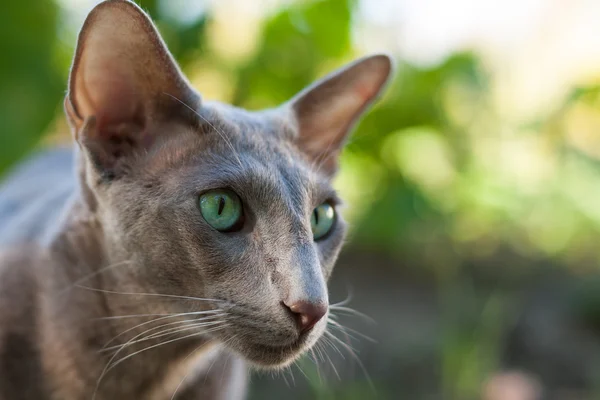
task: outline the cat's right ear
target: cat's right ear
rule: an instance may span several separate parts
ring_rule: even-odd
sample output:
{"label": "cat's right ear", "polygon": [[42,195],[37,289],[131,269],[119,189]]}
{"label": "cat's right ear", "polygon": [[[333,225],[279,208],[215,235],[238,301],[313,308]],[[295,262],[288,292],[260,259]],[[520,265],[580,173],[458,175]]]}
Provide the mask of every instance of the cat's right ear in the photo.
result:
{"label": "cat's right ear", "polygon": [[159,123],[171,115],[166,104],[175,105],[173,97],[195,109],[201,98],[191,87],[179,69],[148,16],[134,3],[124,0],[108,0],[97,5],[89,14],[79,35],[76,51],[69,79],[69,89],[65,104],[65,110],[74,131],[76,139],[93,165],[101,175],[112,177],[119,173],[120,160],[138,150],[148,150],[159,134],[167,134],[158,130]]}
{"label": "cat's right ear", "polygon": [[299,148],[327,175],[332,176],[337,171],[338,157],[345,142],[354,125],[383,90],[392,75],[393,69],[392,59],[387,54],[377,54],[362,58],[328,75],[307,88],[294,97],[288,104],[297,123],[298,133],[295,141]]}

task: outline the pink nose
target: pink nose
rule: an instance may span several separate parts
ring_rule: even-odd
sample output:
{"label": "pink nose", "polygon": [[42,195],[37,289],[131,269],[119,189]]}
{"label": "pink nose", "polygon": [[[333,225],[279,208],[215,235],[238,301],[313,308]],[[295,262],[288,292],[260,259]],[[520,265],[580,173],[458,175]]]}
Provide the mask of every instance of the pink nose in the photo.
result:
{"label": "pink nose", "polygon": [[305,333],[312,329],[317,322],[327,313],[328,308],[327,304],[319,303],[314,303],[306,301],[297,301],[289,305],[286,302],[285,306],[295,315],[301,333]]}

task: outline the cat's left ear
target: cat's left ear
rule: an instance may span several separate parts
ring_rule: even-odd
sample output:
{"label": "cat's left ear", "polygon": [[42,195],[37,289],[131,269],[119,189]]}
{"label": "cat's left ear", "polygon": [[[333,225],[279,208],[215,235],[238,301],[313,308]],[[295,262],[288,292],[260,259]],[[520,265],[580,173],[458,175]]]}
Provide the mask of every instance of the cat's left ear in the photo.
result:
{"label": "cat's left ear", "polygon": [[388,81],[393,69],[393,64],[390,56],[382,54],[365,57],[356,61],[316,82],[293,98],[289,103],[293,115],[297,122],[298,134],[295,140],[302,151],[328,174],[333,175],[337,168],[337,160],[342,148],[349,133],[358,119],[378,96]]}

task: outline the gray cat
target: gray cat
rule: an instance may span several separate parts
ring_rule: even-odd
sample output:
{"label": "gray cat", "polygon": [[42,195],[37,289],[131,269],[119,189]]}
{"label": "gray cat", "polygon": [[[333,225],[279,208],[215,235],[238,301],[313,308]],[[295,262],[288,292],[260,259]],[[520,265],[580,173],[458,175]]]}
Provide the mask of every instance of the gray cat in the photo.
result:
{"label": "gray cat", "polygon": [[327,282],[344,238],[345,224],[336,210],[340,201],[331,186],[341,148],[356,119],[378,95],[391,74],[391,60],[383,54],[363,58],[321,80],[276,109],[253,112],[202,100],[179,70],[149,18],[133,3],[121,0],[101,2],[87,17],[78,40],[64,107],[76,142],[75,151],[57,149],[46,152],[18,169],[0,190],[0,243],[5,249],[0,254],[0,399],[113,399],[239,399],[245,397],[247,365],[259,368],[281,368],[293,362],[326,333],[328,315]]}

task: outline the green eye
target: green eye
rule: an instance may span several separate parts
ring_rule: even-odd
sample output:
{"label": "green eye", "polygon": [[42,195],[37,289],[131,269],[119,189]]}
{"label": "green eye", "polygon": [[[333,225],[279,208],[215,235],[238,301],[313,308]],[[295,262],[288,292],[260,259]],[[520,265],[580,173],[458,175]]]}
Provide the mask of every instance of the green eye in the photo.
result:
{"label": "green eye", "polygon": [[327,203],[323,203],[314,209],[311,216],[311,224],[313,235],[314,240],[318,240],[325,237],[331,230],[333,226],[335,219],[335,210],[331,205]]}
{"label": "green eye", "polygon": [[199,204],[202,215],[208,224],[218,231],[225,232],[230,232],[238,230],[243,226],[243,220],[242,203],[238,196],[232,191],[224,189],[216,189],[203,194],[199,198]]}

